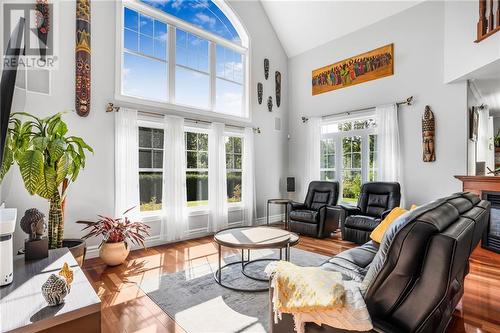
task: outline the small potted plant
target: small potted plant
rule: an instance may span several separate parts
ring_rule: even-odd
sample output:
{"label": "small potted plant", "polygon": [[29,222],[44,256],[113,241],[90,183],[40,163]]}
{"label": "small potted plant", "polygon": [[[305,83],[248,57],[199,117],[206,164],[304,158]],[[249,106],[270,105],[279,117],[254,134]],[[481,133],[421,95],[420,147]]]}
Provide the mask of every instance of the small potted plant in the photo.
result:
{"label": "small potted plant", "polygon": [[99,220],[96,222],[79,221],[79,223],[88,225],[82,230],[89,230],[87,234],[82,239],[86,239],[91,237],[102,236],[103,240],[99,246],[100,249],[99,254],[101,259],[109,266],[116,266],[122,264],[127,257],[130,251],[130,247],[127,241],[137,245],[144,247],[145,236],[149,235],[148,226],[141,222],[132,222],[126,215],[132,208],[123,213],[124,217],[118,218],[114,218],[98,215]]}

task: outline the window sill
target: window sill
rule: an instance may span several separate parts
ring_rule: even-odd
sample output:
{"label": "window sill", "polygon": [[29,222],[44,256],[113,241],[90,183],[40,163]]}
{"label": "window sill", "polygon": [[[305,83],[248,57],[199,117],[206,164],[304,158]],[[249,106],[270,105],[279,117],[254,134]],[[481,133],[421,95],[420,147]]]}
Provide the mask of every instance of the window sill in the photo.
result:
{"label": "window sill", "polygon": [[242,116],[235,116],[222,113],[212,110],[199,108],[164,102],[150,100],[143,98],[125,95],[118,93],[115,96],[115,101],[124,103],[124,106],[139,109],[142,111],[149,111],[164,114],[172,114],[172,111],[176,111],[185,116],[193,115],[193,114],[207,117],[209,120],[222,121],[232,120],[233,121],[243,123],[251,123],[252,120],[250,114],[246,117]]}
{"label": "window sill", "polygon": [[[150,211],[146,212],[141,212],[141,221],[146,223],[151,222],[157,222],[161,220],[161,211]],[[208,206],[201,206],[199,207],[194,207],[188,208],[188,217],[193,216],[198,216],[209,215],[210,211]],[[228,212],[240,211],[244,209],[244,205],[241,203],[228,203]]]}

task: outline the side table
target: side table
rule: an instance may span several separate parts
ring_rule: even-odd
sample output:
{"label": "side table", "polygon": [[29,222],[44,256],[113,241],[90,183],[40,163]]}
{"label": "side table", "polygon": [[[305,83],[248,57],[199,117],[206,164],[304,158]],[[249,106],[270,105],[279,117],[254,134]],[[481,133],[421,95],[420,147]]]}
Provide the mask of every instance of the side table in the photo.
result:
{"label": "side table", "polygon": [[270,204],[283,205],[285,205],[285,218],[284,222],[285,226],[285,230],[289,230],[289,226],[288,211],[288,204],[292,201],[288,199],[269,199],[267,202],[267,225],[269,226],[270,223],[269,218],[269,208]]}

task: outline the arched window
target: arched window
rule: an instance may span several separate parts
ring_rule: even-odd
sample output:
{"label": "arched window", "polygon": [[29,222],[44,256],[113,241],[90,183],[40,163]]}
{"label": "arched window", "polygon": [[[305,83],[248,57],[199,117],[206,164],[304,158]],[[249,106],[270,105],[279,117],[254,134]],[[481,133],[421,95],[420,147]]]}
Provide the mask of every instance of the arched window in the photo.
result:
{"label": "arched window", "polygon": [[119,14],[121,24],[120,29],[119,47],[120,57],[117,68],[120,73],[116,99],[168,109],[178,109],[189,112],[222,114],[227,117],[248,118],[248,68],[249,40],[245,30],[233,12],[222,0],[196,0],[192,1],[174,0],[123,0],[120,5]]}

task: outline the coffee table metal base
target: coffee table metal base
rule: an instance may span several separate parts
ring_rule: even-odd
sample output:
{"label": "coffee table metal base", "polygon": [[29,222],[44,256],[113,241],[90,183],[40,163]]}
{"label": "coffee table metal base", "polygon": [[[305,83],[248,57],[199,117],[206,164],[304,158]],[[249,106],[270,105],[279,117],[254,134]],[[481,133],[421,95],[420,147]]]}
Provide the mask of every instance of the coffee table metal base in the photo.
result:
{"label": "coffee table metal base", "polygon": [[[222,271],[226,268],[233,265],[241,264],[241,271],[244,276],[251,279],[256,281],[267,282],[270,280],[257,277],[251,275],[245,271],[246,267],[250,264],[263,261],[276,261],[283,260],[283,248],[279,250],[279,258],[265,258],[250,260],[250,249],[247,249],[247,260],[245,260],[244,255],[244,249],[241,250],[241,260],[239,261],[229,263],[222,266],[222,253],[221,245],[218,246],[218,268],[214,274],[214,278],[217,283],[223,287],[234,291],[243,292],[261,292],[268,291],[270,287],[258,288],[239,288],[231,286],[222,282]],[[284,247],[285,253],[284,260],[290,261],[290,246],[288,245],[285,249]]]}

